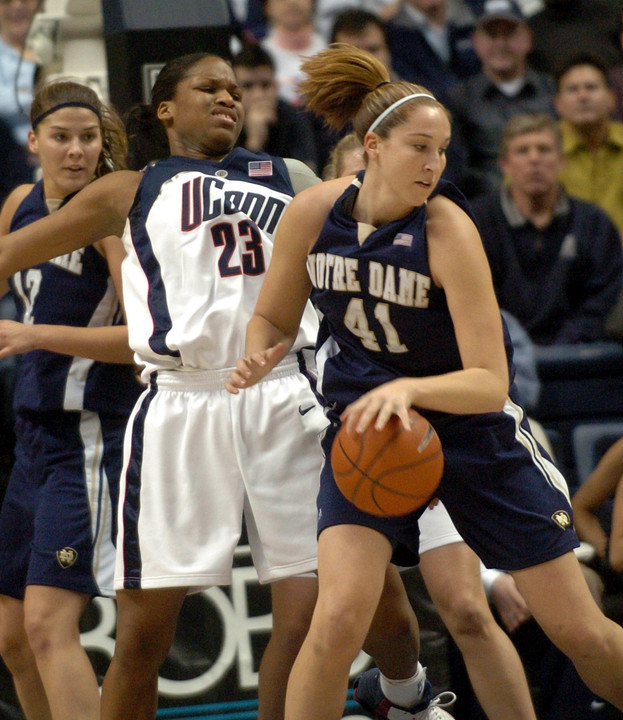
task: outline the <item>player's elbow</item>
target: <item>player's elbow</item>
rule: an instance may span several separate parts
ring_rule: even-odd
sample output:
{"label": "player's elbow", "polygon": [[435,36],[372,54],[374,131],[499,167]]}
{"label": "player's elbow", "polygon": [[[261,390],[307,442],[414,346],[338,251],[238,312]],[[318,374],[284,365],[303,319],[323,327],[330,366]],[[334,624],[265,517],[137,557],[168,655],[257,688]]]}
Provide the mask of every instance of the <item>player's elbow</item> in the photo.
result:
{"label": "player's elbow", "polygon": [[10,258],[10,254],[6,248],[0,243],[0,282],[5,281],[10,277],[16,272],[18,268],[13,268]]}
{"label": "player's elbow", "polygon": [[489,412],[500,412],[504,409],[508,396],[508,378],[498,376],[500,375],[494,373],[490,383],[488,383],[488,403],[490,404],[490,408]]}
{"label": "player's elbow", "polygon": [[611,540],[608,559],[611,567],[615,572],[623,572],[623,541],[616,542]]}
{"label": "player's elbow", "polygon": [[499,397],[494,398],[492,402],[492,406],[490,412],[498,413],[503,411],[506,403],[507,396],[505,394],[504,398],[497,398]]}
{"label": "player's elbow", "polygon": [[249,323],[249,329],[254,328],[265,336],[268,346],[274,345],[280,342],[284,344],[288,349],[292,346],[296,338],[298,331],[298,324],[291,322],[287,322],[282,318],[273,313],[267,312],[256,309]]}

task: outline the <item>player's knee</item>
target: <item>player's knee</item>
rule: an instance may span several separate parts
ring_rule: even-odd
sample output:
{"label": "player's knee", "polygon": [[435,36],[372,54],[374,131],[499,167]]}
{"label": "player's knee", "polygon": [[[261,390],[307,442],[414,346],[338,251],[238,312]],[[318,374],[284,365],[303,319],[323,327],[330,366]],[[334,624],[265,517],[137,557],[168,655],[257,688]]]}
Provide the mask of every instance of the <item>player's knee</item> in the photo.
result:
{"label": "player's knee", "polygon": [[604,659],[613,656],[615,645],[614,631],[615,625],[602,615],[598,620],[585,620],[577,617],[573,622],[559,624],[554,628],[542,628],[549,634],[554,642],[576,665],[585,662],[600,658]]}
{"label": "player's knee", "polygon": [[469,593],[460,593],[443,609],[444,620],[455,638],[467,638],[485,640],[489,637],[494,620],[485,599]]}
{"label": "player's knee", "polygon": [[164,630],[157,633],[151,625],[144,625],[139,622],[131,623],[118,632],[115,645],[115,654],[118,664],[125,667],[131,673],[144,673],[148,676],[163,663],[171,647],[173,636]]}
{"label": "player's knee", "polygon": [[317,609],[310,635],[317,651],[323,653],[330,653],[334,657],[343,655],[354,658],[362,645],[370,622],[370,617],[366,617],[366,612],[353,601],[348,602],[337,600],[321,604]]}
{"label": "player's knee", "polygon": [[6,623],[0,623],[0,655],[11,673],[15,674],[26,664],[29,653],[27,641],[23,628],[11,627]]}
{"label": "player's knee", "polygon": [[77,648],[80,644],[79,619],[81,614],[74,603],[65,603],[57,597],[48,594],[44,597],[36,596],[27,597],[24,607],[24,628],[29,644],[38,660],[44,659],[56,650],[72,646]]}
{"label": "player's knee", "polygon": [[50,653],[53,643],[53,637],[54,627],[46,613],[35,611],[30,611],[25,614],[24,623],[25,632],[30,646],[35,656],[41,658]]}

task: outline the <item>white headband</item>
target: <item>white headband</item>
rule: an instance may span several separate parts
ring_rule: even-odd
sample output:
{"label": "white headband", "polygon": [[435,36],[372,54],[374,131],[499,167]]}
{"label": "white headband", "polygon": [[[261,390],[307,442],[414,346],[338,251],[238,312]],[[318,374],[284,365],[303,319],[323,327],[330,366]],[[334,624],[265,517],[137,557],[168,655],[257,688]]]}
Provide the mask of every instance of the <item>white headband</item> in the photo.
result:
{"label": "white headband", "polygon": [[392,112],[398,107],[409,100],[420,97],[424,97],[436,100],[432,95],[425,93],[417,93],[415,94],[411,94],[402,98],[395,102],[383,111],[373,122],[368,129],[367,132],[371,132]]}

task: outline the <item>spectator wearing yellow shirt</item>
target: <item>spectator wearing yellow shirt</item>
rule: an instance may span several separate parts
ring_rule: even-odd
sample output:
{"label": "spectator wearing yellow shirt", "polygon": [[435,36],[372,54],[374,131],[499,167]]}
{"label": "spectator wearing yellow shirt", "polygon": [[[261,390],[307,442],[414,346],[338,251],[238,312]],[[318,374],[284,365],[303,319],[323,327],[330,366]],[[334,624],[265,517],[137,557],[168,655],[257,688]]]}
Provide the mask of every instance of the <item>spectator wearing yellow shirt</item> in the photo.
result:
{"label": "spectator wearing yellow shirt", "polygon": [[612,120],[616,105],[615,95],[610,84],[607,70],[597,59],[584,56],[569,61],[557,74],[557,91],[554,99],[556,109],[561,119],[565,165],[562,171],[561,180],[567,192],[579,198],[596,204],[608,213],[623,234],[623,123]]}

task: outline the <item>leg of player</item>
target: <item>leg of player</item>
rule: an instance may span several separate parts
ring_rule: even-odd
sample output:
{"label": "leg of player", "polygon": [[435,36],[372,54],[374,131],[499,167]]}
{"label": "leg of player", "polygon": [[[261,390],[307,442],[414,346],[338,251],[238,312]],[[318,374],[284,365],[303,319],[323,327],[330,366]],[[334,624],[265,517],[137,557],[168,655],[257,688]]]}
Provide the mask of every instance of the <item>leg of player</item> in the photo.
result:
{"label": "leg of player", "polygon": [[153,720],[157,707],[157,683],[158,671],[168,652],[172,643],[180,611],[188,588],[179,588],[140,590],[123,590],[117,592],[118,617],[115,651],[103,683],[101,713],[102,720]]}
{"label": "leg of player", "polygon": [[286,719],[291,720],[339,720],[342,716],[347,691],[350,667],[363,644],[380,599],[392,550],[386,537],[367,527],[348,525],[335,525],[324,529],[319,538],[318,555],[319,575],[322,579],[310,629],[290,674],[286,704]]}
{"label": "leg of player", "polygon": [[[387,568],[383,592],[362,649],[373,657],[376,665],[386,678],[396,679],[409,678],[417,674],[419,655],[419,626],[401,577],[395,565],[391,564]],[[388,700],[409,708],[418,698],[401,702],[392,697]]]}
{"label": "leg of player", "polygon": [[0,595],[0,653],[12,677],[18,699],[27,720],[52,720],[47,698],[36,663],[35,659],[25,634],[23,601],[4,595]]}
{"label": "leg of player", "polygon": [[318,582],[316,577],[291,577],[271,583],[272,620],[273,624],[270,640],[264,652],[259,669],[258,694],[258,720],[279,720],[283,718],[287,684],[290,671],[307,633],[311,620],[318,591]]}
{"label": "leg of player", "polygon": [[30,585],[26,588],[24,604],[24,625],[30,646],[34,654],[39,672],[46,689],[48,699],[58,716],[78,720],[98,720],[100,700],[98,685],[89,659],[80,642],[79,621],[89,600],[88,595],[50,586]]}
{"label": "leg of player", "polygon": [[603,615],[590,592],[574,553],[568,552],[558,558],[512,573],[518,588],[535,619],[550,638],[572,661],[583,680],[592,691],[619,709],[623,711],[623,629]]}
{"label": "leg of player", "polygon": [[480,561],[474,552],[463,542],[436,547],[422,554],[420,560],[420,569],[429,593],[444,623],[460,649],[475,693],[489,719],[504,718],[508,720],[537,720],[522,663],[510,639],[494,619],[489,607],[480,576]]}
{"label": "leg of player", "polygon": [[450,717],[442,708],[452,704],[457,697],[452,692],[444,692],[433,699],[433,689],[426,677],[426,669],[419,663],[419,629],[416,617],[397,569],[394,565],[389,565],[381,598],[363,647],[365,651],[373,657],[377,666],[361,674],[355,681],[355,698],[373,717],[381,719],[391,717],[395,720],[401,717],[410,720],[440,719]]}

